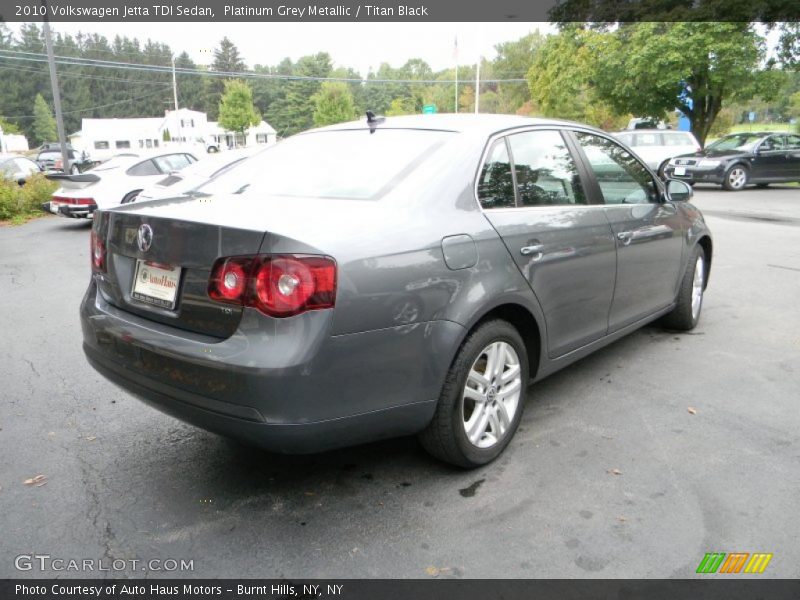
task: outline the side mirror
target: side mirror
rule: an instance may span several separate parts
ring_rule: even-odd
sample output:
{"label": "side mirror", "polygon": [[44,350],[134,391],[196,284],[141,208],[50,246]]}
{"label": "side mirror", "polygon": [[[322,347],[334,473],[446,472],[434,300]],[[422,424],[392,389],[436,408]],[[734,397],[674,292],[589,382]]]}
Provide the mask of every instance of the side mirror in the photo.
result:
{"label": "side mirror", "polygon": [[666,194],[668,201],[676,202],[687,201],[691,199],[693,195],[693,189],[689,184],[683,181],[672,179],[668,179],[666,183]]}

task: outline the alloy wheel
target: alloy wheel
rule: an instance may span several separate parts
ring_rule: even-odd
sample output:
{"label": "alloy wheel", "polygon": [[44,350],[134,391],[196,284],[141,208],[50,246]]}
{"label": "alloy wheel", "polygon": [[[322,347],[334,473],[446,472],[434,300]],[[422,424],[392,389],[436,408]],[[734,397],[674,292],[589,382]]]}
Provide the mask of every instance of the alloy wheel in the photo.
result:
{"label": "alloy wheel", "polygon": [[465,433],[471,444],[479,448],[491,448],[502,440],[512,423],[518,409],[522,390],[521,370],[519,356],[511,344],[503,341],[496,341],[486,346],[480,353],[470,369],[462,395],[463,423]]}
{"label": "alloy wheel", "polygon": [[704,260],[702,256],[698,256],[695,267],[692,288],[691,304],[692,318],[696,321],[699,315],[702,303],[703,295],[704,271]]}
{"label": "alloy wheel", "polygon": [[746,183],[747,179],[747,173],[743,167],[734,167],[728,175],[728,181],[731,188],[735,189],[739,189],[743,188]]}

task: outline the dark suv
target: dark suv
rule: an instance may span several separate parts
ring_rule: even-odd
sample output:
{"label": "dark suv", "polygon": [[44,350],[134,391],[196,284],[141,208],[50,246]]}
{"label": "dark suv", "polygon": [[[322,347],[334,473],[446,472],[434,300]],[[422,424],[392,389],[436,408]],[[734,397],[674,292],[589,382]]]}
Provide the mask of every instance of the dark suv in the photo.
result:
{"label": "dark suv", "polygon": [[42,170],[46,172],[63,172],[71,174],[77,174],[93,165],[85,151],[78,151],[67,144],[68,159],[69,163],[66,169],[64,167],[60,144],[56,143],[45,143],[39,150],[36,160]]}

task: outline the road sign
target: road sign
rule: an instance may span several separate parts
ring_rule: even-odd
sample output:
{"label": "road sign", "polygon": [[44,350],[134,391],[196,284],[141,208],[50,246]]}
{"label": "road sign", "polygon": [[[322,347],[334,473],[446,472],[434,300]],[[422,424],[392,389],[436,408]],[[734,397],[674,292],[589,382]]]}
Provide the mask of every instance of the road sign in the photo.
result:
{"label": "road sign", "polygon": [[753,122],[755,121],[756,113],[751,111],[750,113],[749,111],[748,118],[749,122]]}
{"label": "road sign", "polygon": [[423,106],[422,110],[422,114],[433,114],[437,112],[437,106],[434,104],[428,104]]}

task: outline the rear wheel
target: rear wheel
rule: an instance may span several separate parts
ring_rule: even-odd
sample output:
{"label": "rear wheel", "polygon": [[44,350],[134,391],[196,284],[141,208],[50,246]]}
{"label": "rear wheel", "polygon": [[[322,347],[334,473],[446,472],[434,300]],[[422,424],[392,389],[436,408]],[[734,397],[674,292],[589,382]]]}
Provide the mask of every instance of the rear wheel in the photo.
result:
{"label": "rear wheel", "polygon": [[746,166],[739,164],[735,164],[726,171],[723,180],[723,186],[726,190],[733,191],[739,191],[745,187],[749,178],[749,172]]}
{"label": "rear wheel", "polygon": [[124,204],[130,203],[136,200],[136,199],[142,190],[135,190],[131,192],[130,192],[124,196],[121,203]]}
{"label": "rear wheel", "polygon": [[702,247],[697,245],[694,249],[681,283],[675,308],[662,319],[662,323],[666,328],[685,331],[694,329],[698,323],[702,306],[705,283],[706,263],[705,253]]}
{"label": "rear wheel", "polygon": [[482,324],[470,334],[460,349],[447,375],[433,420],[420,435],[421,444],[435,457],[460,467],[474,468],[491,462],[506,448],[515,433],[522,416],[529,374],[527,350],[516,328],[506,321],[494,320]]}

